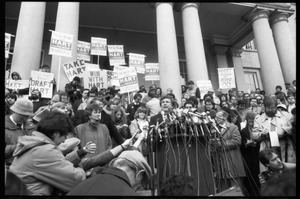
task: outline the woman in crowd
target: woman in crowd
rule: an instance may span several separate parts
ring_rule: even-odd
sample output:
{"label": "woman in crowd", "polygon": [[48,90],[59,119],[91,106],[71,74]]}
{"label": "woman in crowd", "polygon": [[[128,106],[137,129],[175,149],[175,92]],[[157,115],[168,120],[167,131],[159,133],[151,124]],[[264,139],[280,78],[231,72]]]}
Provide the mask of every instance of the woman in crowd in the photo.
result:
{"label": "woman in crowd", "polygon": [[124,139],[127,139],[131,137],[131,135],[129,129],[130,122],[126,114],[122,108],[120,107],[115,107],[112,111],[111,115],[110,115],[114,124],[117,128],[119,132]]}
{"label": "woman in crowd", "polygon": [[161,98],[162,94],[162,89],[159,87],[157,87],[156,90],[156,96],[159,100]]}
{"label": "woman in crowd", "polygon": [[[137,132],[139,133],[134,137],[137,139],[142,135],[140,134],[146,134],[148,133],[149,125],[148,121],[146,120],[147,116],[146,118],[147,111],[145,107],[139,107],[136,111],[134,117],[135,118],[131,123],[129,127],[130,128],[130,132],[132,136]],[[142,142],[138,149],[144,156],[147,156],[148,154],[146,141],[145,141],[143,142]],[[146,135],[145,137],[147,137]]]}

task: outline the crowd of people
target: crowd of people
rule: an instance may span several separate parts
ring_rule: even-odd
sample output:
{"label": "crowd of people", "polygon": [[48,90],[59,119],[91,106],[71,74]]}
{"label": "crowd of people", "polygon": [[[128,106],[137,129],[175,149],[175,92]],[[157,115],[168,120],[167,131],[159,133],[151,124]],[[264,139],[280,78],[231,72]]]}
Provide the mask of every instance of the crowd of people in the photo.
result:
{"label": "crowd of people", "polygon": [[[50,100],[43,98],[39,90],[32,90],[29,98],[21,96],[28,94],[29,90],[19,90],[5,89],[5,195],[138,195],[139,191],[151,189],[150,182],[156,173],[158,163],[153,162],[153,151],[155,147],[148,142],[153,135],[151,129],[166,121],[180,120],[188,115],[192,122],[201,123],[208,120],[207,127],[212,136],[213,147],[212,156],[217,157],[222,164],[212,161],[217,193],[233,186],[241,187],[244,195],[251,196],[269,195],[271,188],[279,190],[282,185],[280,181],[286,170],[293,170],[296,166],[296,134],[295,130],[296,116],[296,79],[285,94],[280,86],[274,87],[274,94],[266,95],[264,91],[258,88],[249,93],[235,89],[231,89],[225,93],[220,89],[203,94],[193,81],[188,81],[187,85],[182,85],[182,98],[177,100],[170,87],[165,92],[154,84],[150,86],[148,92],[143,85],[137,92],[121,94],[114,86],[99,90],[95,87],[88,89],[81,86],[79,77],[74,77],[73,81],[65,85],[65,89],[55,92]],[[179,188],[169,188],[164,195],[171,195],[175,193],[180,194]],[[296,190],[289,189],[289,193],[279,192],[275,193],[294,195]],[[12,72],[13,79],[18,74]]]}

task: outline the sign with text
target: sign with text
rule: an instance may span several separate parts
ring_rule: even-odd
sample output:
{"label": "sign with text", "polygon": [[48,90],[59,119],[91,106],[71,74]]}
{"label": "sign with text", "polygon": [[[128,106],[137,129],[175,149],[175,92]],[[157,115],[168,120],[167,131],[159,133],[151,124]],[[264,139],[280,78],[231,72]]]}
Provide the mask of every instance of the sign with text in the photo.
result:
{"label": "sign with text", "polygon": [[78,40],[77,47],[77,59],[80,59],[86,61],[90,61],[90,44],[89,42],[79,41]]}
{"label": "sign with text", "polygon": [[50,41],[50,45],[49,54],[54,55],[69,57],[72,57],[72,49],[73,35],[65,33],[55,32],[57,31],[52,31],[51,39]]}
{"label": "sign with text", "polygon": [[137,72],[138,73],[145,74],[145,55],[141,54],[129,53],[129,67],[135,67]]}
{"label": "sign with text", "polygon": [[29,82],[29,96],[31,96],[31,91],[35,89],[39,90],[41,93],[42,98],[52,98],[53,92],[53,85],[54,73],[43,72],[37,71],[31,71],[31,78]]}
{"label": "sign with text", "polygon": [[94,70],[92,69],[99,70],[100,68],[101,67],[97,64],[85,63],[86,69],[87,70]]}
{"label": "sign with text", "polygon": [[109,61],[111,66],[120,65],[124,65],[126,64],[125,61],[123,46],[124,45],[107,45],[108,49],[109,57]]}
{"label": "sign with text", "polygon": [[84,60],[77,60],[63,64],[63,66],[65,73],[69,80],[71,82],[75,76],[82,77],[84,76],[84,73],[86,68]]}
{"label": "sign with text", "polygon": [[11,41],[11,34],[7,33],[5,33],[5,58],[9,58],[9,54]]}
{"label": "sign with text", "polygon": [[94,70],[86,70],[84,74],[83,81],[84,79],[84,88],[86,88],[90,89],[95,86],[96,88],[97,86],[98,92],[101,89],[105,88],[106,90],[107,86],[107,72],[106,70],[102,70],[98,69],[99,70],[92,69]]}
{"label": "sign with text", "polygon": [[117,86],[116,87],[117,89],[120,85],[117,72],[115,71],[107,70],[107,78],[108,84],[113,85]]}
{"label": "sign with text", "polygon": [[5,88],[14,89],[12,90],[21,89],[28,88],[29,86],[29,80],[19,80],[7,79],[5,82]]}
{"label": "sign with text", "polygon": [[219,88],[222,89],[227,89],[234,88],[236,87],[235,82],[234,68],[218,68],[219,85]]}
{"label": "sign with text", "polygon": [[107,56],[107,39],[105,38],[95,37],[91,37],[91,55],[96,55]]}
{"label": "sign with text", "polygon": [[151,81],[160,80],[159,71],[159,67],[158,63],[146,63],[145,66],[145,80],[147,81]]}
{"label": "sign with text", "polygon": [[117,72],[120,85],[120,93],[126,93],[139,90],[138,81],[136,70],[134,67],[127,67],[115,66],[113,70]]}
{"label": "sign with text", "polygon": [[212,84],[210,80],[200,80],[196,81],[197,88],[198,87],[200,90],[201,95],[201,99],[203,99],[204,95],[208,93],[208,91],[214,91]]}

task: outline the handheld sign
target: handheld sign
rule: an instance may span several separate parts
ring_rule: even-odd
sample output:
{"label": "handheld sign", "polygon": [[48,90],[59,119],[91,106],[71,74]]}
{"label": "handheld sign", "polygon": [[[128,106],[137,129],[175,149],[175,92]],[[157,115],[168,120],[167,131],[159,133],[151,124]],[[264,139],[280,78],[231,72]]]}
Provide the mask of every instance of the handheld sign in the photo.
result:
{"label": "handheld sign", "polygon": [[31,96],[31,91],[35,89],[39,90],[41,92],[42,98],[52,98],[53,92],[53,85],[54,73],[50,73],[37,71],[31,71],[31,78],[29,84],[29,96]]}

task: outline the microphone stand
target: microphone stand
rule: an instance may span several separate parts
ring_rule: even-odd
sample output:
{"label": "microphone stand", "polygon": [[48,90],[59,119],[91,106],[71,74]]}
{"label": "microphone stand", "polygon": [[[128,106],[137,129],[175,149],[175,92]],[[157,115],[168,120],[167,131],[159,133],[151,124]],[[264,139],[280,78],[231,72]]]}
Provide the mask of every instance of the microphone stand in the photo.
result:
{"label": "microphone stand", "polygon": [[152,127],[150,131],[148,133],[148,141],[150,136],[150,158],[149,156],[150,162],[152,164],[150,164],[152,172],[152,175],[150,183],[151,187],[151,195],[154,196],[155,189],[154,184],[154,175],[155,177],[154,168],[154,160],[153,156],[154,158],[153,149],[153,133],[154,127]]}

